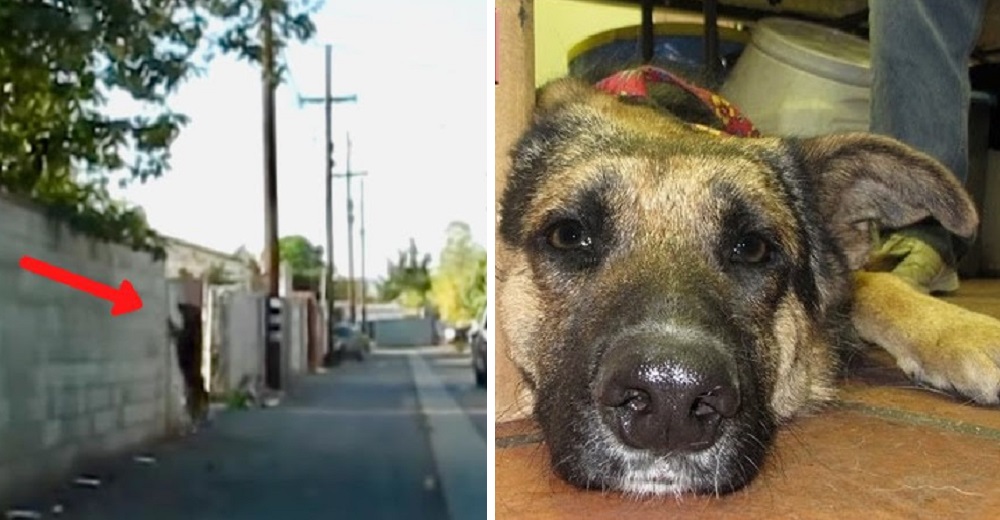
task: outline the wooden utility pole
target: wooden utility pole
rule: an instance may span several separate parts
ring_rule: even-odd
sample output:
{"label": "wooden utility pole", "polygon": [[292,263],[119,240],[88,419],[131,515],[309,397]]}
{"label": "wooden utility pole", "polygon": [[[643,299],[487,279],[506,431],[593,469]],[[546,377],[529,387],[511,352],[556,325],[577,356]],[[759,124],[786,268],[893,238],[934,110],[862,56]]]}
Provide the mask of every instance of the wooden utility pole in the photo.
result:
{"label": "wooden utility pole", "polygon": [[336,97],[332,95],[332,46],[328,43],[325,47],[325,95],[320,98],[300,98],[299,103],[323,103],[325,107],[325,160],[326,164],[324,173],[325,187],[326,265],[322,291],[328,326],[326,332],[328,350],[332,345],[333,336],[330,332],[335,314],[335,296],[333,292],[335,273],[333,257],[333,202],[332,175],[335,162],[333,158],[334,148],[332,136],[332,109],[333,103],[346,102],[356,102],[358,96],[354,95]]}
{"label": "wooden utility pole", "polygon": [[325,183],[325,213],[326,263],[325,276],[322,281],[325,299],[324,303],[327,319],[326,335],[329,350],[333,346],[329,323],[333,320],[335,297],[333,293],[335,276],[333,256],[332,199],[332,175],[334,164],[333,154],[334,148],[332,137],[332,47],[328,43],[325,47],[325,94],[323,99],[325,106],[325,159],[326,163],[324,175]]}
{"label": "wooden utility pole", "polygon": [[335,174],[334,177],[345,178],[346,182],[347,206],[348,234],[348,264],[349,268],[348,281],[349,319],[352,324],[357,322],[356,305],[356,292],[353,265],[353,225],[354,221],[353,208],[353,203],[351,191],[351,179],[355,177],[363,177],[367,175],[367,172],[353,172],[350,167],[351,147],[350,135],[348,133],[347,140],[347,168],[345,173],[341,174]]}
{"label": "wooden utility pole", "polygon": [[271,14],[267,7],[263,7],[261,12],[262,34],[263,125],[264,190],[265,204],[265,245],[268,276],[267,285],[268,298],[265,312],[267,325],[265,343],[265,385],[274,390],[279,390],[281,386],[280,317],[279,284],[280,270],[279,263],[278,230],[276,138],[275,105],[274,95],[277,81],[274,62],[274,39]]}
{"label": "wooden utility pole", "polygon": [[361,284],[361,318],[362,330],[367,333],[367,286],[365,270],[365,248],[366,244],[365,229],[364,196],[364,180],[363,176],[360,180],[360,227],[359,231],[360,237]]}

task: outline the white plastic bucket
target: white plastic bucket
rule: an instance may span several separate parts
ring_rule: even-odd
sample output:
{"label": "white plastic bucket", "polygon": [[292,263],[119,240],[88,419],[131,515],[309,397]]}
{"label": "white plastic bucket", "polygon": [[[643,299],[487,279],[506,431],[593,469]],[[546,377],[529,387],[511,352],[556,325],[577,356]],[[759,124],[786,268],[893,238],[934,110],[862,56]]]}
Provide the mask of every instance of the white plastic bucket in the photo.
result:
{"label": "white plastic bucket", "polygon": [[751,41],[737,61],[720,91],[723,96],[742,110],[762,133],[769,135],[806,137],[835,132],[854,131],[867,131],[869,126],[871,72],[868,41],[818,24],[783,18],[766,18],[753,27]]}

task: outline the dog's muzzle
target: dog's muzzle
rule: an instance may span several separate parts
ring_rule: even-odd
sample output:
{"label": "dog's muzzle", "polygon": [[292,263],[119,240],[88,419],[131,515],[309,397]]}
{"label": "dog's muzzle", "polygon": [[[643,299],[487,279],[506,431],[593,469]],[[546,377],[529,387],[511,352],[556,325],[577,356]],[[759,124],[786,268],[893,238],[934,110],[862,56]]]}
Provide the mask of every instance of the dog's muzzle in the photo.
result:
{"label": "dog's muzzle", "polygon": [[634,449],[647,450],[657,455],[700,451],[712,447],[719,438],[724,421],[735,416],[740,409],[741,399],[734,363],[724,354],[719,342],[704,334],[681,330],[673,332],[640,333],[618,338],[603,354],[594,389],[595,397],[605,423],[622,443]]}

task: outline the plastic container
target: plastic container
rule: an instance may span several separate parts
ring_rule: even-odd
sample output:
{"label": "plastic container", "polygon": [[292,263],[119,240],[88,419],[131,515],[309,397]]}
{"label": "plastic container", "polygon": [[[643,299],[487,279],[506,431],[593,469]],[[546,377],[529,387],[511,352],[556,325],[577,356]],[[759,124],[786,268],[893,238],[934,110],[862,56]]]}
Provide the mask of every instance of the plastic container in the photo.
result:
{"label": "plastic container", "polygon": [[[619,70],[642,64],[642,56],[640,42],[641,26],[630,26],[597,33],[574,45],[567,54],[569,75],[595,82]],[[660,23],[654,25],[654,55],[652,64],[678,73],[691,79],[700,79],[705,69],[704,42],[704,25],[692,23]],[[726,66],[742,53],[750,37],[748,31],[724,27],[719,27],[719,54],[723,61],[723,77],[727,74]]]}
{"label": "plastic container", "polygon": [[753,27],[751,39],[720,90],[720,94],[741,109],[761,132],[768,135],[805,137],[843,131],[868,131],[869,125],[871,72],[869,46],[866,40],[822,25],[784,18],[765,18]]}

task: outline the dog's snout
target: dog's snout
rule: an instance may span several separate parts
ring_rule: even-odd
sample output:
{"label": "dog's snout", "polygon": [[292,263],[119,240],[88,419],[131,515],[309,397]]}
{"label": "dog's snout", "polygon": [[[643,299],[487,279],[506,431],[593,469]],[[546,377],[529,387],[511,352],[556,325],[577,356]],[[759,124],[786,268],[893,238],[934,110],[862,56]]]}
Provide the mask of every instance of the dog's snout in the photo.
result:
{"label": "dog's snout", "polygon": [[715,348],[681,343],[674,340],[651,341],[646,337],[639,343],[634,342],[610,350],[604,358],[597,385],[597,399],[606,421],[622,442],[634,448],[657,452],[698,451],[711,447],[719,437],[722,420],[736,415],[740,405],[740,396],[735,378]]}

